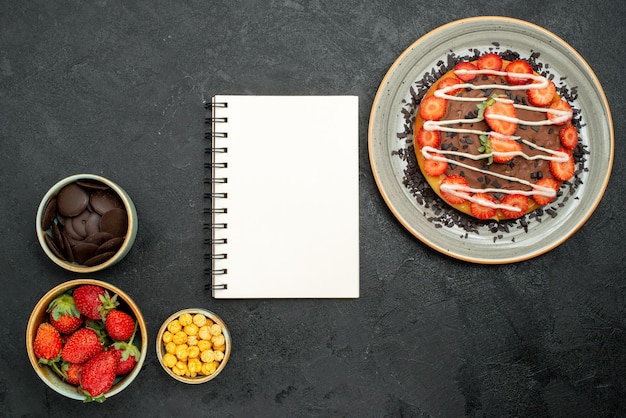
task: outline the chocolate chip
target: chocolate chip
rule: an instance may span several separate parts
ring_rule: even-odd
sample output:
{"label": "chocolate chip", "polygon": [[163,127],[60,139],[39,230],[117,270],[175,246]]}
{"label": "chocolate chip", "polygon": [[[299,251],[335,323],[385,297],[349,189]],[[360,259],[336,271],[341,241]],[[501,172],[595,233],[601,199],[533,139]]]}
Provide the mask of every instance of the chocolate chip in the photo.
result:
{"label": "chocolate chip", "polygon": [[84,262],[95,255],[99,245],[88,243],[82,242],[77,244],[73,247],[73,251],[74,257],[76,262],[80,264],[84,264]]}
{"label": "chocolate chip", "polygon": [[62,235],[59,226],[55,223],[53,221],[51,228],[50,227],[51,236],[54,240],[55,243],[60,250],[63,250],[64,246],[63,240],[62,239]]}
{"label": "chocolate chip", "polygon": [[89,195],[86,190],[74,183],[70,183],[60,191],[57,197],[57,204],[58,212],[65,216],[70,217],[77,216],[86,209],[89,202]]}
{"label": "chocolate chip", "polygon": [[113,238],[114,238],[113,235],[107,232],[102,232],[98,231],[90,235],[85,238],[84,242],[95,243],[93,244],[101,245],[105,242]]}
{"label": "chocolate chip", "polygon": [[75,260],[73,252],[71,243],[68,237],[64,234],[63,233],[62,237],[64,244],[64,252],[68,261],[71,262],[75,262]]}
{"label": "chocolate chip", "polygon": [[76,232],[73,226],[73,222],[71,219],[65,223],[64,227],[64,231],[67,235],[70,238],[81,241],[84,237],[85,236],[81,236],[78,232]]}
{"label": "chocolate chip", "polygon": [[97,190],[92,193],[90,197],[90,202],[92,207],[94,211],[101,215],[103,215],[112,209],[117,208],[123,208],[123,204],[118,196],[110,190]]}
{"label": "chocolate chip", "polygon": [[72,219],[71,223],[74,231],[83,239],[88,235],[86,228],[86,223],[91,213],[87,209],[80,214]]}
{"label": "chocolate chip", "polygon": [[41,226],[44,231],[48,229],[52,224],[57,211],[57,200],[55,196],[48,201],[43,211],[42,217]]}
{"label": "chocolate chip", "polygon": [[55,242],[52,237],[51,237],[47,234],[44,235],[44,240],[45,240],[48,246],[48,247],[54,255],[63,260],[67,260],[57,246]]}
{"label": "chocolate chip", "polygon": [[86,220],[85,227],[86,232],[87,236],[93,235],[95,233],[99,232],[99,226],[101,217],[102,216],[95,212],[91,212]]}
{"label": "chocolate chip", "polygon": [[66,224],[68,218],[57,212],[56,216],[57,222],[61,225],[65,225],[65,222]]}
{"label": "chocolate chip", "polygon": [[110,188],[106,185],[102,183],[93,181],[85,180],[77,180],[76,183],[77,184],[89,190],[105,190]]}
{"label": "chocolate chip", "polygon": [[128,227],[128,221],[126,211],[120,208],[114,208],[103,214],[100,223],[100,231],[107,232],[111,233],[113,236],[118,237],[124,236],[126,234]]}
{"label": "chocolate chip", "polygon": [[84,265],[89,267],[90,266],[94,266],[100,264],[109,259],[116,253],[114,252],[108,252],[104,253],[98,254],[84,261]]}
{"label": "chocolate chip", "polygon": [[97,250],[96,253],[100,253],[107,252],[116,251],[120,248],[124,241],[124,237],[114,237],[102,243]]}

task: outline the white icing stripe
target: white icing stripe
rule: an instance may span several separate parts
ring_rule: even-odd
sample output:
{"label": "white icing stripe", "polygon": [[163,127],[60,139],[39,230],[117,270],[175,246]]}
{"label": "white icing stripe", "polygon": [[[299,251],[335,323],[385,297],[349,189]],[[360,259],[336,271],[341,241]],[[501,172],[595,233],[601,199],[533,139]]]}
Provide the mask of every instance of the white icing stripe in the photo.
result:
{"label": "white icing stripe", "polygon": [[[530,187],[537,192],[537,193],[547,197],[555,196],[555,192],[553,189],[540,186],[523,179],[473,167],[462,162],[450,159],[440,156],[440,154],[452,154],[465,156],[465,153],[457,153],[453,151],[442,151],[430,146],[426,146],[422,148],[422,154],[425,159],[431,159],[437,161],[443,161],[487,175],[514,182],[520,183]],[[491,190],[495,193],[498,192],[508,194],[534,194],[534,192],[527,193],[526,191],[514,189],[503,189],[500,188]],[[481,154],[479,155],[467,154],[469,159],[476,160],[487,158],[492,154]]]}
{"label": "white icing stripe", "polygon": [[[484,189],[478,189],[447,183],[445,183],[440,185],[440,190],[458,197],[461,197],[471,202],[477,203],[483,206],[490,207],[496,209],[502,209],[514,212],[522,212],[518,207],[510,205],[494,203],[483,199],[477,198],[467,193],[486,193],[495,192],[506,193],[499,189],[488,188]],[[527,196],[538,194],[550,197],[554,197],[557,193],[554,189],[542,187],[538,187],[536,191],[518,191],[514,193],[507,193],[510,194],[519,194]],[[538,190],[545,190],[545,193]]]}
{"label": "white icing stripe", "polygon": [[[442,188],[444,192],[449,193],[458,197],[462,197],[467,200],[473,202],[480,204],[482,206],[489,207],[495,209],[500,209],[507,210],[513,212],[521,212],[521,209],[515,206],[495,203],[485,199],[477,198],[473,195],[469,195],[466,193],[460,193],[458,192],[460,189],[452,187],[454,185],[448,184],[442,184],[440,188],[441,190]],[[463,191],[467,192],[476,193],[484,193],[488,192],[493,189],[483,189],[463,188]],[[515,193],[518,194],[525,194],[528,192],[523,192],[521,193]],[[529,195],[533,193],[528,193]]]}
{"label": "white icing stripe", "polygon": [[[489,135],[508,140],[520,140],[529,147],[551,155],[542,156],[540,155],[530,156],[522,152],[515,152],[515,154],[523,157],[528,160],[536,160],[540,159],[561,162],[567,162],[570,157],[568,153],[561,152],[539,146],[518,136],[511,136],[500,134],[496,132],[491,132],[461,128],[448,128],[430,129],[426,128],[426,124],[434,121],[428,121],[424,123],[425,130],[437,130],[446,132],[461,133],[469,133],[479,135]],[[486,158],[488,158],[490,154],[481,154],[477,156],[473,154],[443,150],[432,148],[442,154],[447,154],[460,156],[476,160]],[[501,156],[513,155],[512,152],[502,153],[497,152],[492,155],[503,155]]]}
{"label": "white icing stripe", "polygon": [[[516,78],[525,79],[523,80],[530,79],[535,81],[539,81],[539,83],[532,83],[537,85],[536,89],[542,89],[548,86],[547,78],[540,75],[510,72],[493,70],[483,69],[467,70],[469,69],[458,69],[453,71],[457,75],[492,75]],[[509,90],[520,90],[525,88],[525,85],[496,85],[499,86],[505,86]]]}

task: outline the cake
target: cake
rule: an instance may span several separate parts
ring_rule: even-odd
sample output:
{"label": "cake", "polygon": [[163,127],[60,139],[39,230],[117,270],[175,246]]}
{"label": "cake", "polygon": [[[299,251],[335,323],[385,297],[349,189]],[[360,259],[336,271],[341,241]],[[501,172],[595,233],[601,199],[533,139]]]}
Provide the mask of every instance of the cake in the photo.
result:
{"label": "cake", "polygon": [[574,153],[579,141],[577,128],[572,124],[573,110],[567,100],[559,96],[556,86],[552,80],[536,72],[526,59],[504,60],[501,55],[489,51],[472,61],[464,60],[442,75],[423,96],[416,113],[414,127],[414,147],[419,167],[429,185],[448,205],[477,219],[499,221],[519,218],[554,201],[562,184],[575,176]]}

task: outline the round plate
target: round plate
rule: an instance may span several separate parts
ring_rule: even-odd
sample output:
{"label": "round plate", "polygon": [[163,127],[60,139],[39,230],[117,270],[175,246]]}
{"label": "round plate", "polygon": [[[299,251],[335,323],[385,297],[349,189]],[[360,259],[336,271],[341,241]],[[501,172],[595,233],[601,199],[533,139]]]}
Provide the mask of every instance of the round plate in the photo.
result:
{"label": "round plate", "polygon": [[[461,260],[487,264],[501,264],[522,261],[542,254],[561,244],[583,225],[596,208],[606,188],[612,167],[614,151],[611,114],[603,89],[590,67],[576,51],[561,39],[539,26],[515,19],[499,17],[475,17],[456,21],[440,27],[420,38],[401,54],[384,77],[373,103],[369,125],[369,149],[370,161],[377,185],[388,206],[404,227],[420,240],[436,250]],[[563,86],[574,109],[580,109],[580,140],[587,154],[581,171],[572,183],[562,186],[560,197],[547,207],[514,221],[500,222],[480,222],[450,207],[437,197],[423,179],[412,154],[412,123],[421,94],[460,59],[472,59],[487,51],[507,54],[512,52],[537,64],[546,75],[552,78],[558,89]]]}

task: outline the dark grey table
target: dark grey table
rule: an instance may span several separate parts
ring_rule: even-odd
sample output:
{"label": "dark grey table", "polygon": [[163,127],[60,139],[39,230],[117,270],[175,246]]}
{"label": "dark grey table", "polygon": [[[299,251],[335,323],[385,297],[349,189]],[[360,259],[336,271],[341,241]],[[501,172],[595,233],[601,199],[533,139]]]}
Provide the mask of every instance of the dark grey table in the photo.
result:
{"label": "dark grey table", "polygon": [[[2,246],[0,308],[3,327],[0,355],[0,408],[2,416],[321,416],[501,417],[506,416],[626,416],[626,317],[624,187],[625,53],[625,1],[503,1],[499,2],[437,1],[98,1],[0,1],[0,177]],[[433,251],[409,234],[395,219],[378,193],[368,161],[367,126],[370,108],[379,83],[394,59],[417,38],[446,22],[475,15],[506,15],[539,24],[566,40],[588,61],[603,85],[612,110],[616,136],[615,164],[609,187],[599,207],[580,231],[555,250],[527,262],[501,266],[469,265]],[[217,93],[276,94],[352,94],[360,96],[360,154],[361,296],[359,300],[213,300],[205,289],[203,227],[204,100]],[[136,244],[123,263],[92,276],[113,283],[128,292],[142,308],[152,338],[167,315],[183,307],[202,306],[218,312],[231,328],[235,344],[229,366],[214,382],[198,386],[185,386],[167,377],[158,364],[153,340],[140,377],[125,391],[101,405],[85,404],[58,396],[41,382],[28,363],[24,341],[27,319],[34,304],[50,287],[76,276],[47,261],[36,240],[34,223],[37,204],[48,188],[63,176],[83,172],[101,174],[117,182],[132,195],[141,218]]]}

